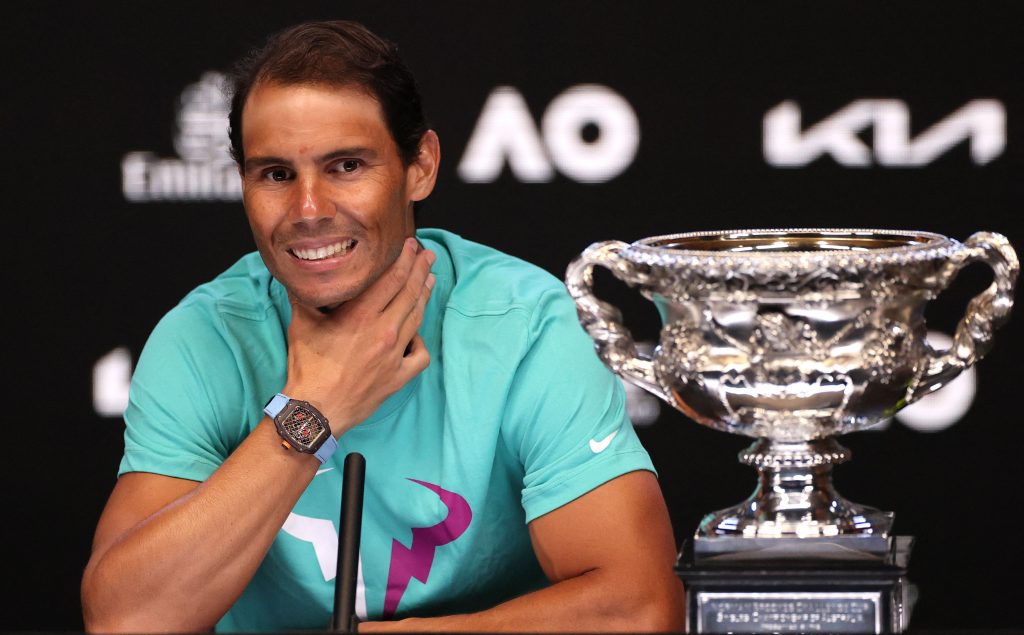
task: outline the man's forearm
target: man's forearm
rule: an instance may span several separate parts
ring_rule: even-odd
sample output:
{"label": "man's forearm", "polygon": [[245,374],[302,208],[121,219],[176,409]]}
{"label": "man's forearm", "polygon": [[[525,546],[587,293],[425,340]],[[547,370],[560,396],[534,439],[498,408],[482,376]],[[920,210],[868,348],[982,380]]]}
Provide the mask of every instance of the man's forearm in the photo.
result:
{"label": "man's forearm", "polygon": [[208,480],[116,538],[105,552],[94,554],[83,578],[83,606],[87,629],[97,631],[132,631],[136,632],[209,630],[239,596],[252,577],[291,509],[315,474],[318,463],[312,456],[284,451],[272,423],[265,419],[230,457]]}
{"label": "man's forearm", "polygon": [[683,631],[685,612],[682,583],[670,570],[649,580],[630,581],[626,575],[610,570],[593,570],[478,613],[429,618],[412,618],[390,622],[368,622],[360,624],[359,631],[427,632],[431,631],[468,632],[631,632]]}

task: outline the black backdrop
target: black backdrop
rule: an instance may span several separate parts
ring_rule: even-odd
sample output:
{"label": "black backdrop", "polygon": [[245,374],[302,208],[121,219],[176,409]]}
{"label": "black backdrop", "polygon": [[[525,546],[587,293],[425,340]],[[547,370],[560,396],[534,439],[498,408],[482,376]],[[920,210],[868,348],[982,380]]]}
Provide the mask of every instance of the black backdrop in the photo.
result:
{"label": "black backdrop", "polygon": [[[421,213],[421,224],[441,226],[525,258],[560,276],[573,256],[593,241],[701,229],[798,226],[841,226],[925,229],[962,239],[976,230],[998,231],[1024,246],[1019,210],[1023,197],[1020,117],[1024,117],[1021,22],[1011,3],[697,3],[648,2],[388,3],[311,2],[302,4],[163,2],[159,3],[10,5],[3,9],[4,97],[0,102],[5,180],[4,264],[7,398],[1,629],[80,629],[78,584],[96,520],[113,483],[124,431],[115,406],[128,369],[112,350],[135,360],[154,322],[193,286],[214,276],[252,247],[241,205],[234,200],[187,200],[187,181],[177,196],[139,201],[161,188],[158,176],[139,186],[139,158],[127,176],[121,166],[131,152],[151,152],[143,162],[195,163],[197,178],[220,169],[201,133],[217,100],[186,90],[279,27],[312,18],[353,18],[398,42],[421,83],[428,114],[441,136],[444,160],[439,187]],[[973,405],[955,425],[934,407],[939,432],[895,421],[886,430],[844,437],[857,457],[837,470],[837,486],[850,499],[897,511],[897,530],[919,537],[911,573],[921,592],[913,624],[926,627],[1019,627],[1020,504],[1018,457],[1023,435],[1017,397],[1023,316],[1017,315],[997,336],[996,347],[978,368]],[[747,441],[699,426],[664,407],[638,429],[658,468],[678,539],[690,534],[703,513],[738,502],[754,487],[754,473],[734,460]],[[458,169],[471,142],[502,139],[477,125],[489,97],[522,97],[516,143],[533,140],[536,164],[551,170],[545,182],[506,165],[497,176],[473,183]],[[980,266],[968,270],[929,311],[930,327],[950,334],[968,299],[991,279]],[[909,138],[947,138],[949,148],[891,159],[879,132],[894,105],[909,112]],[[625,101],[548,131],[545,116],[573,112],[555,98],[580,85],[603,85]],[[631,290],[605,279],[602,294],[621,305],[640,340],[656,336],[655,312]],[[830,119],[834,151],[801,159],[785,148],[807,149],[826,132],[807,128],[849,106],[869,114],[857,129],[843,133],[844,118]],[[790,101],[802,115],[803,136],[779,126],[766,142],[766,115]],[[631,113],[640,135],[612,152],[600,144],[629,127]],[[602,179],[579,178],[589,156],[605,168]],[[556,155],[557,139],[575,141],[576,153]],[[509,164],[530,154],[517,145]],[[181,109],[195,117],[179,128]],[[193,135],[174,146],[182,129]]]}

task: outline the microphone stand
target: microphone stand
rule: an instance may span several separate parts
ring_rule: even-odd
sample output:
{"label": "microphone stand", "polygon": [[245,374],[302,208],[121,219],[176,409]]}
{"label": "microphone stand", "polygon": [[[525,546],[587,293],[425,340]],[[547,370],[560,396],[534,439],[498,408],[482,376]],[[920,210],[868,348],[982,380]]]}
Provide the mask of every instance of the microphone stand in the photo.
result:
{"label": "microphone stand", "polygon": [[365,459],[361,454],[354,452],[348,454],[345,458],[341,501],[340,534],[334,604],[334,611],[331,624],[331,631],[349,633],[356,632],[359,620],[355,612],[355,601],[357,582],[365,474]]}

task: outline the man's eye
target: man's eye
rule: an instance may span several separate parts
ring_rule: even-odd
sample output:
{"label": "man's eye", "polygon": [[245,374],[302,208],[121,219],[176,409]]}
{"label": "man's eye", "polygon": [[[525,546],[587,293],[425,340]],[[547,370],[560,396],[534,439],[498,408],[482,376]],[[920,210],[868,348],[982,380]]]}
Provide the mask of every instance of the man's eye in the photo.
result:
{"label": "man's eye", "polygon": [[354,159],[349,159],[339,162],[339,169],[344,172],[350,173],[356,171],[359,167],[360,164],[358,160]]}
{"label": "man's eye", "polygon": [[288,171],[282,168],[279,168],[268,171],[266,175],[270,180],[277,182],[282,182],[288,180],[289,176]]}

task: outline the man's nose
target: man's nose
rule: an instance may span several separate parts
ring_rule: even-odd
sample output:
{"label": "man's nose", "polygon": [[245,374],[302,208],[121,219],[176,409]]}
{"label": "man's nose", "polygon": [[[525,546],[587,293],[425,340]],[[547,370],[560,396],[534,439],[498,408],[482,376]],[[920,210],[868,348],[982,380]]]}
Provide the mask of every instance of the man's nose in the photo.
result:
{"label": "man's nose", "polygon": [[314,175],[298,178],[297,199],[293,206],[293,216],[296,221],[316,221],[320,219],[334,216],[334,206],[325,191],[326,185],[323,180]]}

